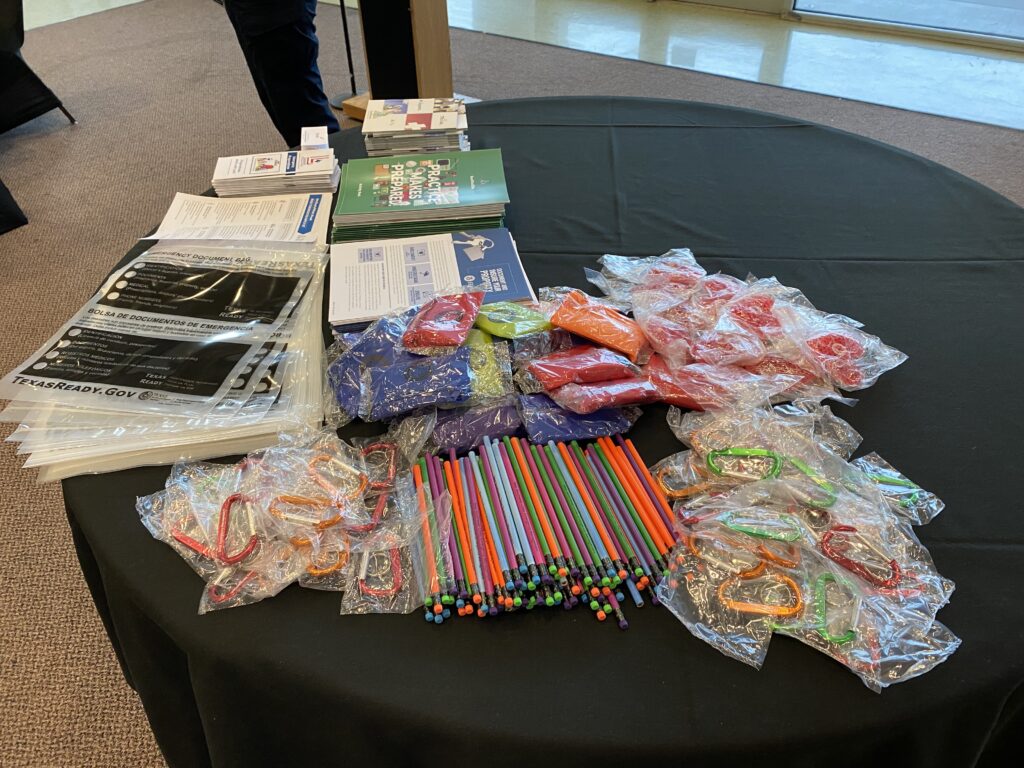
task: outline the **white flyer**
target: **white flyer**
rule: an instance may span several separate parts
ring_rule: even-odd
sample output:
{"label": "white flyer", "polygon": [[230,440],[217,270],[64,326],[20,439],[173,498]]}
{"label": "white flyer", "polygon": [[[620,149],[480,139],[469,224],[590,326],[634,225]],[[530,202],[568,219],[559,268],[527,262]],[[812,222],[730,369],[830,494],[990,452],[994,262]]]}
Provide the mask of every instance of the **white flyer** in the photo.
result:
{"label": "white flyer", "polygon": [[165,241],[232,241],[248,243],[284,243],[301,244],[313,247],[324,246],[330,215],[331,194],[318,193],[239,198],[219,198],[177,193],[159,228],[150,238]]}

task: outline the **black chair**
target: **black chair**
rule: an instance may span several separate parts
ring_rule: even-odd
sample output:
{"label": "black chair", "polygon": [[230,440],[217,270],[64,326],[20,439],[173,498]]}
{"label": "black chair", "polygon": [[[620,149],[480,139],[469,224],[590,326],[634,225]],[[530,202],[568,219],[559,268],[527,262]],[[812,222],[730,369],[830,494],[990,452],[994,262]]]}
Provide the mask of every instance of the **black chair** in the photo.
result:
{"label": "black chair", "polygon": [[0,0],[0,134],[54,109],[60,109],[72,124],[75,119],[56,96],[31,69],[21,56],[20,50],[24,42],[24,28],[22,0]]}

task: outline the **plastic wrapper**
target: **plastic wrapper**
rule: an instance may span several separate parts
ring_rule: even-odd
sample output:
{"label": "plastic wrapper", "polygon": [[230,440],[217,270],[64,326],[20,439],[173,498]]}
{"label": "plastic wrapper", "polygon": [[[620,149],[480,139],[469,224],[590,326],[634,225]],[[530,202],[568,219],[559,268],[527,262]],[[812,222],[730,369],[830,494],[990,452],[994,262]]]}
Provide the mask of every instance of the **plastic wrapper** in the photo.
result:
{"label": "plastic wrapper", "polygon": [[646,339],[638,324],[618,311],[575,289],[548,289],[553,309],[550,319],[552,324],[611,349],[621,352],[634,362],[643,362],[649,352]]}
{"label": "plastic wrapper", "polygon": [[273,541],[265,543],[252,561],[244,566],[225,568],[218,572],[209,582],[201,597],[198,612],[202,614],[212,611],[252,604],[276,595],[298,578],[305,568],[301,554],[287,542]]}
{"label": "plastic wrapper", "polygon": [[583,384],[635,377],[640,373],[640,369],[624,356],[610,350],[588,345],[581,345],[566,350],[550,353],[525,364],[524,372],[544,389],[549,391],[570,384]]}
{"label": "plastic wrapper", "polygon": [[841,316],[829,315],[803,307],[791,306],[777,312],[782,328],[789,339],[798,346],[802,354],[826,380],[841,389],[849,391],[863,389],[873,385],[881,374],[899,365],[907,359],[906,355],[885,344],[877,337],[863,331]]}
{"label": "plastic wrapper", "polygon": [[518,370],[533,360],[546,355],[573,347],[576,343],[572,334],[560,329],[549,330],[514,339],[512,343],[512,365]]}
{"label": "plastic wrapper", "polygon": [[632,308],[633,290],[637,285],[659,283],[678,291],[691,290],[705,274],[705,270],[697,263],[689,249],[673,249],[658,256],[639,258],[606,254],[599,259],[602,268],[599,273],[589,269],[585,270],[587,280],[596,286],[626,312]]}
{"label": "plastic wrapper", "polygon": [[500,338],[515,339],[550,330],[552,326],[541,312],[528,306],[513,302],[497,302],[483,305],[480,310],[475,322],[476,326],[482,330]]}
{"label": "plastic wrapper", "polygon": [[[689,516],[680,525],[681,543],[673,554],[671,575],[659,588],[659,595],[694,634],[728,655],[758,667],[767,647],[767,634],[773,631],[793,636],[848,666],[873,691],[918,675],[946,659],[960,641],[934,619],[934,610],[921,599],[931,562],[926,553],[913,567],[911,582],[880,588],[878,575],[852,569],[831,554],[827,539],[837,520],[856,517],[856,511],[841,506],[850,499],[843,499],[830,507],[823,523],[820,508],[799,507],[791,487],[794,481],[770,479],[745,485],[731,492],[705,496],[692,502]],[[911,535],[900,554],[903,563],[913,560]],[[881,519],[888,515],[884,503],[879,509]],[[886,545],[900,549],[892,539]]]}
{"label": "plastic wrapper", "polygon": [[690,355],[697,362],[718,366],[733,365],[752,365],[760,361],[767,352],[767,348],[758,334],[726,317],[722,317],[712,329],[698,334],[690,346]]}
{"label": "plastic wrapper", "polygon": [[587,439],[627,432],[640,414],[639,408],[608,408],[585,415],[576,414],[559,407],[545,394],[528,394],[519,396],[519,413],[530,441],[540,445],[552,440],[556,442]]}
{"label": "plastic wrapper", "polygon": [[645,377],[632,378],[586,384],[567,384],[548,393],[552,400],[562,408],[577,414],[590,414],[603,409],[649,403],[659,399],[659,389]]}
{"label": "plastic wrapper", "polygon": [[383,613],[412,613],[422,601],[423,587],[418,581],[413,563],[412,549],[408,547],[392,547],[386,549],[361,552],[351,558],[346,569],[347,588],[342,598],[341,615]]}
{"label": "plastic wrapper", "polygon": [[734,366],[715,366],[697,363],[671,369],[660,355],[654,355],[644,368],[645,374],[658,390],[658,399],[671,405],[692,410],[703,410],[723,407],[737,403],[764,402],[790,388],[796,380],[795,377],[784,375],[759,375]]}
{"label": "plastic wrapper", "polygon": [[423,305],[411,320],[402,338],[402,344],[407,350],[427,355],[448,354],[464,343],[476,319],[485,295],[484,291],[468,291],[460,293],[435,297]]}
{"label": "plastic wrapper", "polygon": [[876,485],[895,515],[916,526],[928,523],[944,509],[944,503],[932,493],[923,489],[908,479],[876,453],[870,453],[852,461],[853,466],[860,470],[870,481]]}
{"label": "plastic wrapper", "polygon": [[508,404],[442,411],[438,414],[437,423],[431,438],[431,443],[434,450],[463,452],[480,444],[485,436],[497,438],[516,435],[521,431],[522,423],[518,410],[513,402]]}

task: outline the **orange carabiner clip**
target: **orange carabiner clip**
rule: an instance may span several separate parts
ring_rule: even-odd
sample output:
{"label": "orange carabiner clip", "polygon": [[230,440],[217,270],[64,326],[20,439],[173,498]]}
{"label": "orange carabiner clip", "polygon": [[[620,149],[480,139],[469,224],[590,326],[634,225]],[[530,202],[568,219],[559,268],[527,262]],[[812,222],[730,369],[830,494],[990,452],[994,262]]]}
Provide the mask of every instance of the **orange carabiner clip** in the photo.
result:
{"label": "orange carabiner clip", "polygon": [[728,591],[732,585],[744,579],[744,575],[736,575],[722,582],[718,590],[718,597],[722,604],[731,609],[743,613],[779,617],[789,617],[800,613],[803,608],[803,600],[799,587],[794,580],[787,576],[770,570],[762,577],[773,579],[787,587],[791,592],[795,601],[789,606],[784,605],[780,606],[742,601],[738,601],[728,597]]}
{"label": "orange carabiner clip", "polygon": [[[283,521],[312,528],[317,532],[321,532],[341,522],[342,518],[340,511],[328,518],[321,520],[315,520],[311,518],[284,511],[279,506],[286,505],[300,507],[309,507],[316,510],[337,509],[328,499],[316,499],[307,497],[283,494],[274,498],[269,505],[269,510],[272,515]],[[297,546],[306,546],[296,542],[303,541],[308,543],[309,539],[298,539],[292,538],[293,543]]]}
{"label": "orange carabiner clip", "polygon": [[[346,465],[335,457],[325,453],[317,455],[309,461],[308,469],[313,479],[320,487],[326,491],[331,498],[340,498],[344,501],[350,501],[362,495],[366,490],[369,484],[367,475]],[[333,462],[349,473],[354,474],[357,478],[357,488],[346,496],[338,496],[338,489],[326,480],[320,474],[316,467],[326,462]]]}

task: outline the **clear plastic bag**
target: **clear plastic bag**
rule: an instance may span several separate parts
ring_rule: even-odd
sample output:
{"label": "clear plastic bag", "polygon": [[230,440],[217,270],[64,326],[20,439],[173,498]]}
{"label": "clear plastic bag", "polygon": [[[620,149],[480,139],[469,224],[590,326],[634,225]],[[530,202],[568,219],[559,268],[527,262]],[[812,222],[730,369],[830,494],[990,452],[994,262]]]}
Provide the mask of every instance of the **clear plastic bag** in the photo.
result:
{"label": "clear plastic bag", "polygon": [[853,466],[859,469],[870,481],[876,485],[888,503],[894,514],[915,526],[927,524],[944,509],[945,504],[932,493],[923,489],[908,479],[876,453],[873,452],[852,461]]}
{"label": "clear plastic bag", "polygon": [[640,414],[639,408],[608,408],[585,415],[576,414],[559,407],[545,394],[528,394],[519,396],[519,413],[530,441],[537,444],[545,444],[551,440],[557,442],[587,439],[627,432]]}
{"label": "clear plastic bag", "polygon": [[735,366],[717,366],[695,363],[672,369],[660,355],[654,355],[644,368],[645,374],[658,390],[658,399],[671,405],[692,410],[702,410],[726,407],[740,403],[754,403],[765,402],[790,388],[798,380],[794,377],[780,374],[774,375],[759,375]]}
{"label": "clear plastic bag", "polygon": [[567,384],[547,393],[552,400],[561,407],[577,414],[591,414],[600,410],[649,403],[659,399],[659,389],[644,376],[586,384]]}
{"label": "clear plastic bag", "polygon": [[602,268],[600,272],[589,269],[585,270],[586,278],[605,293],[608,298],[626,311],[631,311],[634,289],[637,285],[660,283],[678,291],[691,290],[706,273],[697,263],[689,249],[678,248],[657,256],[642,258],[606,254],[599,259]]}

